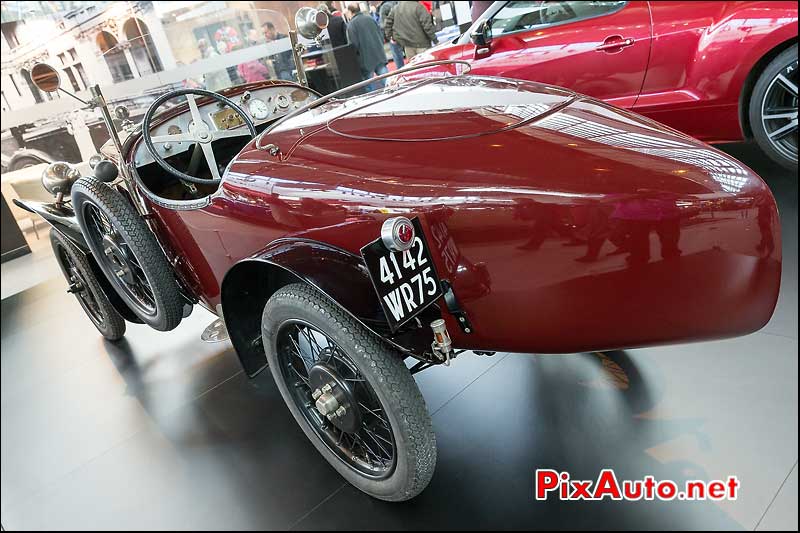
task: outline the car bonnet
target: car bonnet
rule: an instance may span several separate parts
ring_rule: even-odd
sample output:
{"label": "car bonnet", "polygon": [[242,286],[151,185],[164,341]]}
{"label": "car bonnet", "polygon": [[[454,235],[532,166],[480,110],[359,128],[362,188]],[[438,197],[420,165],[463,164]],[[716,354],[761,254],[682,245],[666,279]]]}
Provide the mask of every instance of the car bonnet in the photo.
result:
{"label": "car bonnet", "polygon": [[371,140],[398,141],[429,141],[471,137],[504,131],[541,118],[568,105],[577,98],[576,94],[567,90],[526,81],[474,76],[453,76],[455,77],[421,79],[344,100],[333,100],[290,119],[276,128],[274,132],[296,130],[317,131],[323,125],[331,132],[344,137]]}

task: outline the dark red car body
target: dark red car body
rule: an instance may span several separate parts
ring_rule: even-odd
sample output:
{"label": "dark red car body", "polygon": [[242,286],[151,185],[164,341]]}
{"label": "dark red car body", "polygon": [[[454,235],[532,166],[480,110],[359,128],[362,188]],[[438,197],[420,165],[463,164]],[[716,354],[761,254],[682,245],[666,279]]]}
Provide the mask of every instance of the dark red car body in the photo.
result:
{"label": "dark red car body", "polygon": [[[424,329],[418,339],[391,334],[358,251],[379,236],[383,220],[396,215],[420,218],[440,278],[449,281],[473,329],[466,333],[441,299],[431,310],[445,319],[456,347],[481,350],[566,353],[727,337],[755,331],[768,322],[777,300],[781,262],[779,223],[774,199],[765,183],[744,165],[709,146],[648,119],[566,90],[495,78],[460,76],[345,101],[332,101],[268,133],[267,140],[281,150],[275,155],[252,142],[230,163],[221,186],[205,206],[182,210],[149,201],[154,229],[182,281],[205,307],[223,313],[235,346],[250,375],[264,366],[264,355],[260,345],[260,317],[265,299],[289,278],[310,282],[375,332],[411,352],[431,341]],[[517,102],[507,106],[485,105],[491,101]]]}
{"label": "dark red car body", "polygon": [[706,142],[732,142],[751,136],[747,119],[750,94],[761,70],[777,55],[798,39],[798,2],[632,1],[615,11],[600,16],[495,36],[487,46],[475,46],[469,38],[474,26],[454,42],[435,47],[414,60],[457,59],[470,61],[472,74],[511,77],[562,86],[647,116]]}

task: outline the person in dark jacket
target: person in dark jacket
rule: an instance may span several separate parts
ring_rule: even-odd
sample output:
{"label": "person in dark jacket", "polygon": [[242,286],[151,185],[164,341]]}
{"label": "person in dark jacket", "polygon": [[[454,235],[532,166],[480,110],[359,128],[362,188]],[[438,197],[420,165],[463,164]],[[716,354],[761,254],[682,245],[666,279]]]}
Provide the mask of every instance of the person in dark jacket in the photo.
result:
{"label": "person in dark jacket", "polygon": [[421,3],[413,1],[400,1],[391,11],[387,18],[385,28],[385,35],[387,39],[395,41],[403,46],[407,60],[431,47],[431,43],[439,42],[436,37],[431,15]]}
{"label": "person in dark jacket", "polygon": [[[395,0],[384,0],[377,8],[379,16],[379,25],[384,33],[385,34],[386,21],[391,11],[398,2]],[[395,41],[387,38],[394,62],[397,69],[401,68],[405,65],[403,50],[402,46]]]}
{"label": "person in dark jacket", "polygon": [[[348,10],[351,14],[351,18],[347,26],[347,35],[349,43],[354,47],[357,53],[359,64],[363,78],[367,79],[375,75],[388,73],[386,55],[383,45],[384,41],[382,33],[377,23],[370,16],[363,14],[357,2],[348,4]],[[370,91],[384,86],[383,80],[368,86],[366,90]]]}
{"label": "person in dark jacket", "polygon": [[318,6],[317,10],[324,12],[328,15],[329,19],[327,30],[330,42],[332,47],[344,46],[348,43],[346,33],[347,25],[343,18],[340,14],[333,14],[327,4],[323,3]]}
{"label": "person in dark jacket", "polygon": [[[278,79],[290,81],[295,81],[292,73],[295,67],[293,55],[291,50],[287,50],[276,54],[273,58],[273,63]],[[287,38],[287,36],[277,31],[273,23],[268,21],[263,24],[262,28],[265,40],[268,43],[273,41]]]}

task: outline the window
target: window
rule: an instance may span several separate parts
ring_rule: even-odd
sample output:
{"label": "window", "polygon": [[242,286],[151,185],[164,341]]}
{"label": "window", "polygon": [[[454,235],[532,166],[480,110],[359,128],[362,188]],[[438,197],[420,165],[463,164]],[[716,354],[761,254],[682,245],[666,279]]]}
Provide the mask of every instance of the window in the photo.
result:
{"label": "window", "polygon": [[71,68],[67,67],[64,71],[64,72],[67,76],[74,91],[76,92],[81,90],[80,86],[79,86]]}
{"label": "window", "polygon": [[[82,65],[78,61],[78,57],[75,49],[72,48],[57,55],[63,66],[63,72],[68,79],[74,91],[79,91],[88,87],[88,85]],[[79,77],[81,83],[77,82]]]}
{"label": "window", "polygon": [[36,103],[42,103],[44,100],[41,93],[38,89],[33,83],[31,78],[30,73],[27,69],[20,70],[20,72],[30,91]]}
{"label": "window", "polygon": [[74,66],[77,72],[83,86],[85,88],[89,87],[88,79],[84,70],[81,63],[76,63]]}
{"label": "window", "polygon": [[14,88],[18,96],[21,96],[21,92],[18,86],[13,73],[9,75],[9,77]]}
{"label": "window", "polygon": [[492,18],[491,31],[493,36],[495,36],[547,26],[572,22],[601,16],[612,13],[622,8],[627,3],[623,1],[510,1]]}

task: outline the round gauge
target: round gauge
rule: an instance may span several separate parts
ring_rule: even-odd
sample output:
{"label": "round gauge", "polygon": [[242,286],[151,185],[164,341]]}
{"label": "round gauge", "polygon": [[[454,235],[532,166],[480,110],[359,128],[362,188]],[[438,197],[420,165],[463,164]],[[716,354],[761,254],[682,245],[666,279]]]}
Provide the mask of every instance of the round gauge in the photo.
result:
{"label": "round gauge", "polygon": [[290,100],[288,96],[284,94],[281,94],[276,97],[276,103],[279,108],[284,109],[288,108],[290,104]]}
{"label": "round gauge", "polygon": [[170,135],[176,135],[182,133],[182,132],[181,128],[177,125],[170,125],[168,128],[167,133]]}
{"label": "round gauge", "polygon": [[258,99],[251,99],[248,104],[248,110],[250,114],[253,118],[257,120],[261,120],[265,119],[269,116],[270,112],[268,105],[262,100]]}

